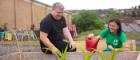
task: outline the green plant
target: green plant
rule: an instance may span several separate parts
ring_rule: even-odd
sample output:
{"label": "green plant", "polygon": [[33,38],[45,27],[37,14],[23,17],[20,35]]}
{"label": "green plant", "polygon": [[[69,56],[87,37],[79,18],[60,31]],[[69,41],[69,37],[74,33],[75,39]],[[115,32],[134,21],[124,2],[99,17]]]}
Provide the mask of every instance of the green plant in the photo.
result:
{"label": "green plant", "polygon": [[[81,49],[83,54],[83,59],[86,60],[90,60],[92,56],[93,56],[95,52],[100,56],[101,60],[114,60],[117,52],[114,50],[111,51],[111,56],[106,54],[105,53],[104,51],[96,50],[97,51],[93,50],[92,52],[86,52],[85,50]],[[123,50],[121,49],[117,50],[119,51]]]}
{"label": "green plant", "polygon": [[[66,60],[68,47],[67,45],[65,49],[63,50],[65,51],[60,52],[59,50],[59,53],[56,55],[59,60]],[[50,51],[52,50],[48,48],[43,48],[46,50],[45,53],[47,53],[47,51]]]}
{"label": "green plant", "polygon": [[110,55],[106,55],[103,51],[99,51],[97,52],[99,56],[100,56],[102,60],[114,60],[116,55],[116,51],[114,50],[111,51],[111,57]]}
{"label": "green plant", "polygon": [[91,60],[89,59],[93,56],[94,52],[95,51],[89,52],[87,52],[82,49],[81,49],[83,53],[83,59],[86,60]]}
{"label": "green plant", "polygon": [[116,55],[116,51],[114,50],[112,50],[112,54],[110,58],[110,60],[114,60],[114,59]]}
{"label": "green plant", "polygon": [[105,21],[107,21],[114,18],[120,18],[121,16],[121,14],[111,9],[109,10],[108,11],[105,17],[104,16]]}
{"label": "green plant", "polygon": [[[114,50],[111,51],[111,57],[110,55],[106,55],[105,52],[101,51],[97,51],[99,50],[96,51],[98,55],[99,55],[102,60],[114,60],[114,59],[116,55],[116,51]],[[91,52],[86,52],[85,50],[81,49],[83,54],[83,59],[86,60],[90,60],[93,55],[94,55],[95,51],[94,50]],[[68,46],[67,46],[64,51],[59,53],[57,56],[59,60],[66,60],[67,54],[67,52]],[[46,53],[48,50],[52,51],[48,48],[43,48],[46,49]]]}
{"label": "green plant", "polygon": [[63,52],[59,54],[60,58],[60,60],[66,60],[67,55],[68,45]]}
{"label": "green plant", "polygon": [[103,20],[100,19],[97,12],[95,11],[81,10],[83,11],[81,11],[77,14],[73,15],[72,18],[73,22],[76,24],[77,28],[77,30],[79,33],[91,30],[98,29],[102,29],[104,27],[104,23]]}
{"label": "green plant", "polygon": [[104,60],[105,60],[105,56],[103,51],[99,51],[97,52],[101,59]]}

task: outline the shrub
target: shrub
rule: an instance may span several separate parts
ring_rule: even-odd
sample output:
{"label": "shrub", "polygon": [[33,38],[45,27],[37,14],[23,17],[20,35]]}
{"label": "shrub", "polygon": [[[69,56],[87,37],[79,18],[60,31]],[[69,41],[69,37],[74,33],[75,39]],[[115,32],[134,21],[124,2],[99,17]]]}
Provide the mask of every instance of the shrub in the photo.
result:
{"label": "shrub", "polygon": [[92,30],[97,29],[102,29],[104,26],[104,24],[102,20],[98,17],[97,13],[93,12],[95,11],[89,11],[84,10],[80,11],[78,14],[74,15],[73,14],[73,19],[72,19],[74,23],[75,23],[77,27],[77,31],[80,33],[81,32]]}

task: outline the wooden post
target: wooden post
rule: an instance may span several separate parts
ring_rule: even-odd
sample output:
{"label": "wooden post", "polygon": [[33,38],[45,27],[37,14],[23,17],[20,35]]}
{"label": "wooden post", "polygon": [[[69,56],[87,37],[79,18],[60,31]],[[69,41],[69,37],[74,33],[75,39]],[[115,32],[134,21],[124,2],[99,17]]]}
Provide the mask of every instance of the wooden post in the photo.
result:
{"label": "wooden post", "polygon": [[16,22],[17,24],[16,17],[16,0],[14,0],[14,11],[13,9],[14,13],[14,25],[16,30],[17,27],[16,24],[17,26]]}
{"label": "wooden post", "polygon": [[31,24],[33,24],[33,5],[32,5],[34,1],[35,0],[31,0],[30,4],[31,12]]}
{"label": "wooden post", "polygon": [[136,41],[134,40],[132,40],[132,50],[135,51],[136,51]]}

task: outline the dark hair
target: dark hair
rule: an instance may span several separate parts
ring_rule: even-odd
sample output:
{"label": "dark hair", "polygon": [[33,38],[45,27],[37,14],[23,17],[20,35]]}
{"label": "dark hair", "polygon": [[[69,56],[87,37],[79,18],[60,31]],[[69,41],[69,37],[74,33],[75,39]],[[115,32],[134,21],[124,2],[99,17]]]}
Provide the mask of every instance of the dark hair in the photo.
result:
{"label": "dark hair", "polygon": [[117,33],[120,37],[122,30],[122,28],[121,23],[119,19],[112,19],[108,21],[108,29],[109,27],[109,23],[114,22],[118,25],[119,28],[117,29]]}

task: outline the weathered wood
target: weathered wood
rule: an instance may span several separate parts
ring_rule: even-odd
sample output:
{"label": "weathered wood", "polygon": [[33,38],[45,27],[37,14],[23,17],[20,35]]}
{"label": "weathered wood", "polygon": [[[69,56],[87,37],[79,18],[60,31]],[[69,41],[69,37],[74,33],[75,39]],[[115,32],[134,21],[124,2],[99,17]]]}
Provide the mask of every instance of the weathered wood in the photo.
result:
{"label": "weathered wood", "polygon": [[[21,53],[18,52],[14,53],[13,53],[6,55],[0,57],[0,60],[58,60],[55,55],[51,54],[45,54],[41,52],[25,52]],[[137,58],[139,54],[139,52],[133,51],[128,51],[126,52],[118,52],[115,58],[115,60],[137,60]],[[68,52],[67,60],[83,60],[83,53],[81,52],[70,52],[69,54]],[[96,52],[91,58],[91,60],[101,60],[101,59]],[[105,54],[109,55],[112,53],[108,52],[105,52]]]}

